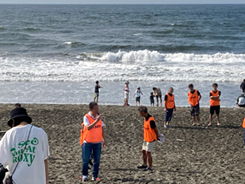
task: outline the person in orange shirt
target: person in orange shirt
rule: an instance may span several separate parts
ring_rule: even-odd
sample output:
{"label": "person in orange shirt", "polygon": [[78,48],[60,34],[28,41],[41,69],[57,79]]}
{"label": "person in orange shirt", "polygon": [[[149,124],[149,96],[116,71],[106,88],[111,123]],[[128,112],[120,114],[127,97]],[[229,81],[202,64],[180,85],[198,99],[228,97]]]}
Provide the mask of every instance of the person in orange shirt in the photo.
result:
{"label": "person in orange shirt", "polygon": [[244,130],[244,149],[245,147],[245,116],[243,119],[242,127]]}
{"label": "person in orange shirt", "polygon": [[103,128],[104,124],[103,120],[102,122],[102,117],[99,113],[99,108],[97,103],[92,101],[89,105],[89,109],[90,109],[89,113],[84,116],[84,120],[83,125],[84,123],[83,131],[81,131],[80,144],[81,142],[82,150],[82,158],[83,162],[82,171],[83,176],[81,180],[86,181],[88,180],[88,166],[90,159],[91,154],[93,151],[93,158],[94,162],[93,164],[92,181],[101,181],[98,177],[101,152],[101,144],[103,140],[103,146],[106,147],[106,141]]}
{"label": "person in orange shirt", "polygon": [[174,98],[174,93],[173,95],[174,89],[171,87],[170,87],[167,94],[165,95],[164,104],[165,109],[164,107],[164,109],[166,113],[165,119],[165,123],[164,127],[167,128],[169,128],[169,124],[172,118],[173,111],[176,111],[175,101]]}
{"label": "person in orange shirt", "polygon": [[197,121],[197,125],[200,126],[200,122],[199,115],[200,111],[199,102],[200,101],[202,96],[201,95],[199,91],[195,89],[194,90],[194,86],[195,85],[191,84],[188,86],[190,91],[188,93],[188,100],[191,106],[191,115],[193,119],[193,124],[191,125],[195,126],[196,124],[196,119]]}
{"label": "person in orange shirt", "polygon": [[[152,159],[151,152],[152,152],[157,140],[158,140],[159,134],[158,136],[158,131],[156,127],[155,119],[150,115],[149,116],[148,111],[146,107],[142,106],[138,109],[139,111],[141,116],[144,117],[144,139],[143,143],[142,152],[143,164],[137,167],[139,169],[143,169],[146,171],[152,171]],[[147,164],[147,160],[148,162],[148,167]]]}
{"label": "person in orange shirt", "polygon": [[214,90],[210,91],[210,114],[208,127],[209,126],[213,125],[212,124],[212,117],[214,113],[215,112],[216,112],[217,122],[217,126],[221,125],[220,124],[219,116],[220,110],[220,101],[221,91],[217,90],[218,86],[218,85],[219,84],[215,83],[212,85],[213,89]]}

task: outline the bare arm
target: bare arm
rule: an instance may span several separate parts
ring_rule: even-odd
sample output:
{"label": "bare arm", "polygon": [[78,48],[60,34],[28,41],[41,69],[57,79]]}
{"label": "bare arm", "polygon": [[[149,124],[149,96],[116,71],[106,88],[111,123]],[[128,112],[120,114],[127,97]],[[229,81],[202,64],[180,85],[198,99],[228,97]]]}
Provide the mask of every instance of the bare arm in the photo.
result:
{"label": "bare arm", "polygon": [[101,119],[102,116],[100,114],[95,121],[91,124],[86,126],[88,130],[92,129]]}
{"label": "bare arm", "polygon": [[44,159],[45,167],[46,180],[46,184],[49,184],[48,169],[48,160],[46,159],[45,161]]}
{"label": "bare arm", "polygon": [[104,128],[102,126],[102,134],[103,142],[103,146],[106,147],[107,145],[106,138],[105,140]]}

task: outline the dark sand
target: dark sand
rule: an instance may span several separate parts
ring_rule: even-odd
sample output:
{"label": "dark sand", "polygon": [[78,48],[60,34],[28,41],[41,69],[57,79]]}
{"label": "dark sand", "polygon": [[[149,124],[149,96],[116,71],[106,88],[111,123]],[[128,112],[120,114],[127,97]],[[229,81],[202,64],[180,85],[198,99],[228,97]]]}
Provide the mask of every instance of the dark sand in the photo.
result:
{"label": "dark sand", "polygon": [[[163,145],[157,144],[153,154],[154,173],[144,172],[136,169],[137,165],[141,163],[141,147],[143,139],[143,119],[139,115],[136,107],[101,106],[100,109],[105,118],[108,147],[102,151],[102,156],[100,170],[101,183],[109,184],[114,183],[149,183],[153,184],[157,183],[176,184],[239,184],[245,183],[245,157],[243,145],[243,131],[241,125],[244,114],[244,110],[240,109],[221,109],[221,127],[215,127],[207,128],[209,111],[208,109],[201,108],[201,121],[204,126],[198,127],[191,127],[190,108],[178,108],[174,115],[171,128],[167,130],[163,128],[164,115],[163,108],[149,108],[150,113],[154,116],[157,122],[159,131],[166,136],[166,141]],[[80,183],[80,180],[73,178],[81,176],[81,149],[79,144],[80,126],[84,114],[88,111],[87,106],[69,105],[24,105],[28,110],[30,115],[33,119],[34,125],[41,127],[46,131],[49,137],[50,149],[51,155],[49,159],[50,169],[50,183],[55,184],[73,184]],[[9,117],[9,112],[13,106],[11,105],[0,105],[0,126],[1,130],[8,130],[6,123]]]}

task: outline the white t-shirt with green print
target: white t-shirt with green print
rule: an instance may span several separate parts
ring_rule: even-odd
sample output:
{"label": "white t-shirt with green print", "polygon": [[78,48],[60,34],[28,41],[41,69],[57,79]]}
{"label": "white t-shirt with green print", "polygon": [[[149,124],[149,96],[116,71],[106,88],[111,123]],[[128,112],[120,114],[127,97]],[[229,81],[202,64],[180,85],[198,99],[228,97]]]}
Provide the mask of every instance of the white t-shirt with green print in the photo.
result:
{"label": "white t-shirt with green print", "polygon": [[[43,129],[33,126],[30,135],[29,140],[27,140],[29,131],[32,125],[26,125],[22,127],[15,127],[6,132],[4,136],[0,142],[0,163],[2,163],[4,167],[8,166],[9,172],[10,170],[11,175],[17,163],[20,162],[13,176],[14,184],[46,184],[45,166],[44,162],[48,157],[50,155],[49,151],[48,138],[46,134]],[[24,149],[26,144],[26,149]],[[24,152],[22,156],[23,150]]]}

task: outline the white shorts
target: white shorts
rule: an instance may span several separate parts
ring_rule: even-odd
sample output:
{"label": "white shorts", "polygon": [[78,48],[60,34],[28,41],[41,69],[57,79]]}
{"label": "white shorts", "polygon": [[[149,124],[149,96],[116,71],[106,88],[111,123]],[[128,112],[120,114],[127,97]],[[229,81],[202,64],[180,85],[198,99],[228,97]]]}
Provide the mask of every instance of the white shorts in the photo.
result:
{"label": "white shorts", "polygon": [[129,94],[126,94],[125,92],[124,97],[125,99],[129,99]]}
{"label": "white shorts", "polygon": [[154,147],[156,143],[156,141],[152,142],[148,142],[144,141],[143,143],[142,150],[144,150],[148,152],[152,152]]}

